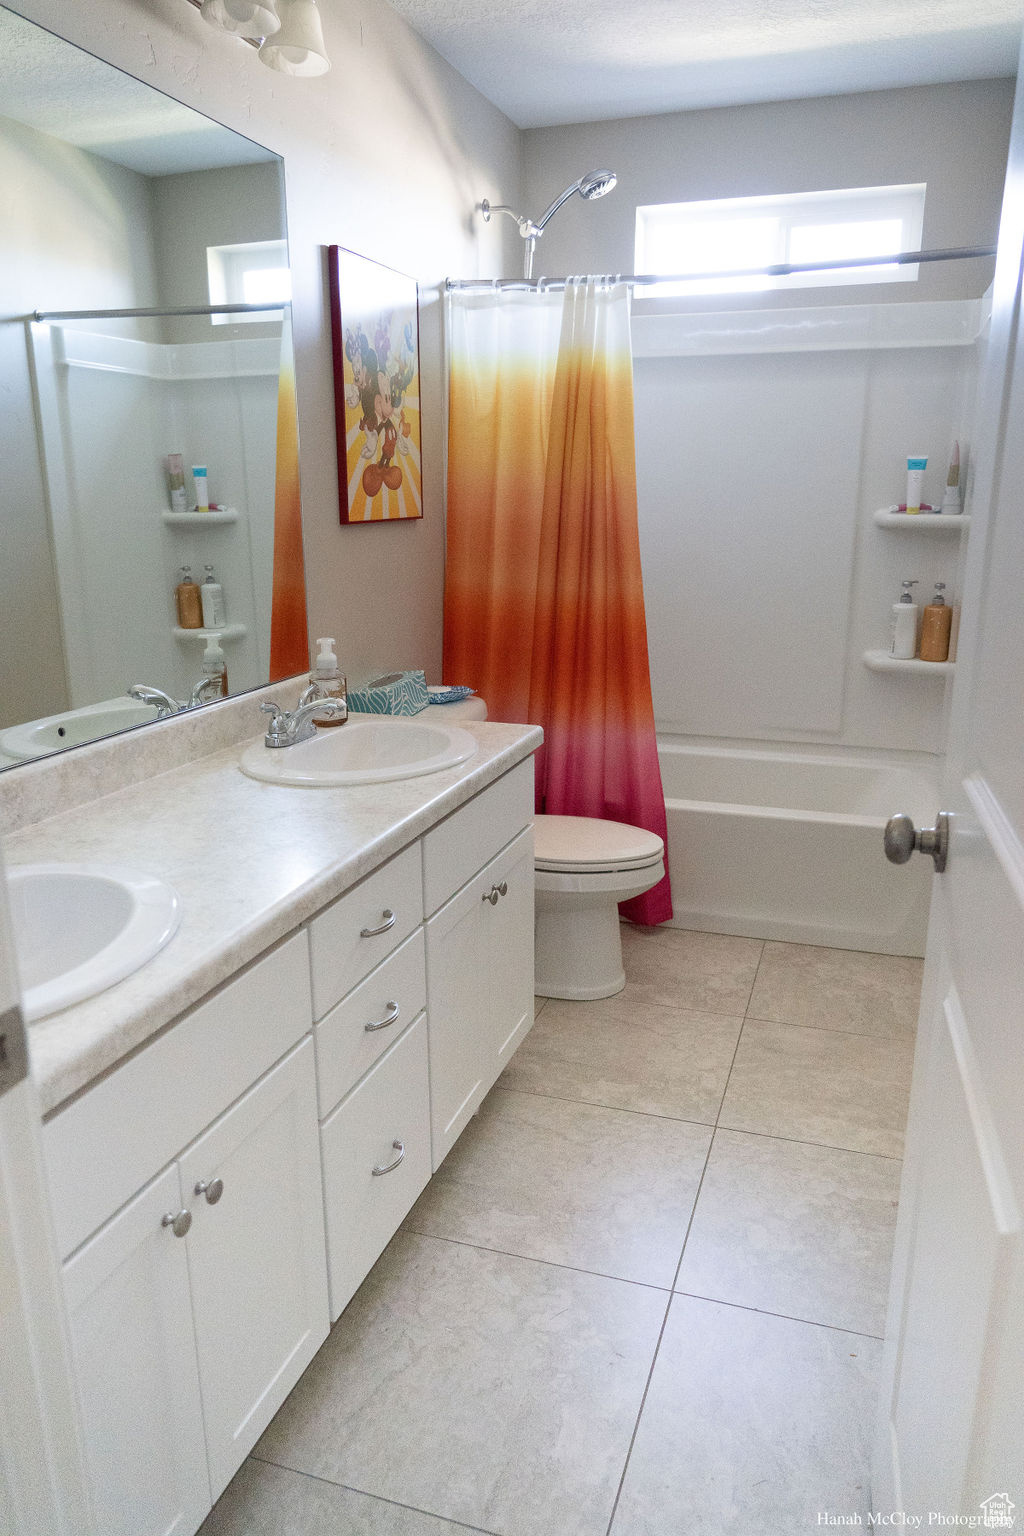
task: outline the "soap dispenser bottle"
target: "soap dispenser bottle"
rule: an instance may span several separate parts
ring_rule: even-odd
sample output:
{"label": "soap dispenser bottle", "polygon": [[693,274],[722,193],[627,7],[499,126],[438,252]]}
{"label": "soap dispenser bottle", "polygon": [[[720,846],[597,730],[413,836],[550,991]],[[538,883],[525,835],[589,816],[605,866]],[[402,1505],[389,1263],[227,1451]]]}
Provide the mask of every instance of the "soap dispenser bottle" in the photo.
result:
{"label": "soap dispenser bottle", "polygon": [[309,687],[303,695],[303,699],[331,698],[346,706],[344,712],[338,715],[313,716],[314,724],[319,727],[331,727],[345,724],[348,718],[346,679],[340,672],[334,648],[334,638],[325,637],[317,639],[318,653],[311,675]]}
{"label": "soap dispenser bottle", "polygon": [[223,628],[226,623],[226,613],[222,587],[216,578],[212,564],[206,564],[204,568],[206,575],[201,587],[202,621],[203,627],[209,629]]}
{"label": "soap dispenser bottle", "polygon": [[936,582],[934,600],[923,609],[919,655],[922,661],[941,662],[948,660],[952,622],[952,608],[946,604],[943,594],[946,586],[945,582]]}
{"label": "soap dispenser bottle", "polygon": [[217,635],[211,635],[208,640],[202,660],[202,670],[204,677],[216,680],[219,684],[221,696],[228,697],[228,683],[225,657]]}
{"label": "soap dispenser bottle", "polygon": [[190,566],[184,565],[181,569],[179,582],[175,589],[175,602],[179,627],[185,629],[200,629],[202,625],[202,608],[200,586],[192,579]]}
{"label": "soap dispenser bottle", "polygon": [[904,580],[901,584],[903,590],[900,599],[893,605],[890,655],[896,659],[908,660],[916,657],[918,606],[914,603],[911,588],[918,583],[917,580]]}

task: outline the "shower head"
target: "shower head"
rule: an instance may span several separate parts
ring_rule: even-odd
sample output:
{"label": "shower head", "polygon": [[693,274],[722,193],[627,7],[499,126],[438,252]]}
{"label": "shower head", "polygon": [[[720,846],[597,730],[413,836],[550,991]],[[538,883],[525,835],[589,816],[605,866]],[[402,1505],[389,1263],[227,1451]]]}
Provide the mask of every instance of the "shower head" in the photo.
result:
{"label": "shower head", "polygon": [[489,222],[492,214],[499,212],[506,213],[515,220],[524,241],[524,278],[531,279],[536,242],[553,216],[566,201],[578,192],[585,201],[596,200],[611,191],[617,183],[616,173],[605,169],[589,171],[565,189],[549,206],[536,222],[516,213],[512,208],[506,205],[492,205],[485,199],[479,206],[485,222]]}
{"label": "shower head", "polygon": [[587,201],[596,199],[605,195],[616,187],[617,177],[615,173],[607,170],[590,171],[580,180],[579,187],[581,197]]}

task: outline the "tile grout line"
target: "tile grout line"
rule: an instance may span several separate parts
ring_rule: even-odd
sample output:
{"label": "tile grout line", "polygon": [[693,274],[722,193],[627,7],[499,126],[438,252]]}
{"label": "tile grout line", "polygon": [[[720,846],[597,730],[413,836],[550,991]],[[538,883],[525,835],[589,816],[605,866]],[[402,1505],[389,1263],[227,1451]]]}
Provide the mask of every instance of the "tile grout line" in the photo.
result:
{"label": "tile grout line", "polygon": [[649,1110],[644,1110],[622,1105],[615,1105],[562,1094],[544,1093],[535,1089],[514,1088],[503,1086],[500,1078],[494,1085],[494,1090],[524,1096],[541,1098],[555,1102],[584,1105],[613,1112],[654,1118],[672,1123],[699,1126],[710,1129],[714,1126],[715,1121],[704,1121],[680,1115],[671,1115]]}
{"label": "tile grout line", "polygon": [[[647,1402],[675,1294],[675,1289],[710,1159],[717,1129],[717,1119],[712,1131],[683,1239],[672,1282],[672,1290],[666,1306],[640,1403],[627,1449],[606,1529],[606,1536],[611,1536],[634,1447]],[[723,1099],[742,1036],[742,1023],[735,1044],[723,1092]]]}
{"label": "tile grout line", "polygon": [[441,1515],[435,1512],[359,1488],[313,1473],[249,1452],[249,1459],[262,1465],[285,1471],[327,1486],[356,1494],[388,1506],[400,1508],[452,1525],[471,1533],[471,1536],[500,1536],[500,1533],[468,1523],[451,1516]]}
{"label": "tile grout line", "polygon": [[399,1233],[421,1236],[429,1240],[443,1242],[534,1264],[538,1264],[596,1278],[605,1279],[617,1284],[630,1285],[663,1293],[672,1296],[671,1283],[663,1285],[593,1270],[532,1255],[494,1248],[488,1245],[421,1230],[403,1224],[399,1229]]}
{"label": "tile grout line", "polygon": [[847,1334],[858,1337],[884,1342],[884,1334],[876,1334],[864,1330],[849,1328],[842,1325],[753,1306],[747,1303],[729,1301],[720,1298],[682,1290],[675,1290],[673,1295],[702,1301],[712,1305],[729,1307],[735,1310],[794,1322],[801,1325],[821,1328],[827,1331]]}

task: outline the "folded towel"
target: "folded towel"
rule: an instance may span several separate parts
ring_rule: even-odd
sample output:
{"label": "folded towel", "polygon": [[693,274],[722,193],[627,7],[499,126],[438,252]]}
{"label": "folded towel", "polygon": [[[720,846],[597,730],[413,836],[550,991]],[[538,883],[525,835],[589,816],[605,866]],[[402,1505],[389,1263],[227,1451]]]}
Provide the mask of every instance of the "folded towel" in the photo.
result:
{"label": "folded towel", "polygon": [[442,686],[428,685],[429,700],[431,704],[448,704],[457,702],[473,695],[476,691],[468,686],[460,685]]}

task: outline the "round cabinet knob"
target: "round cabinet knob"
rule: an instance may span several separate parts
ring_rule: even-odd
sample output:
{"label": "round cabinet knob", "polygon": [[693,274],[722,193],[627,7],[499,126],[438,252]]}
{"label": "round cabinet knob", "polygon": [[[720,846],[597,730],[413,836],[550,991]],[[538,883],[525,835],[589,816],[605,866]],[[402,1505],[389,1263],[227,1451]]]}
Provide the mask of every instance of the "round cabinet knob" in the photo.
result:
{"label": "round cabinet knob", "polygon": [[886,859],[895,864],[903,864],[909,861],[915,849],[916,831],[913,819],[904,812],[893,816],[888,820],[884,832],[884,848]]}
{"label": "round cabinet knob", "polygon": [[192,1216],[189,1210],[184,1208],[176,1212],[170,1212],[164,1215],[161,1222],[162,1226],[171,1228],[175,1237],[184,1238],[189,1231],[192,1223]]}
{"label": "round cabinet knob", "polygon": [[219,1177],[209,1181],[198,1181],[194,1188],[195,1195],[204,1195],[208,1205],[214,1205],[220,1200],[224,1189],[223,1180]]}

